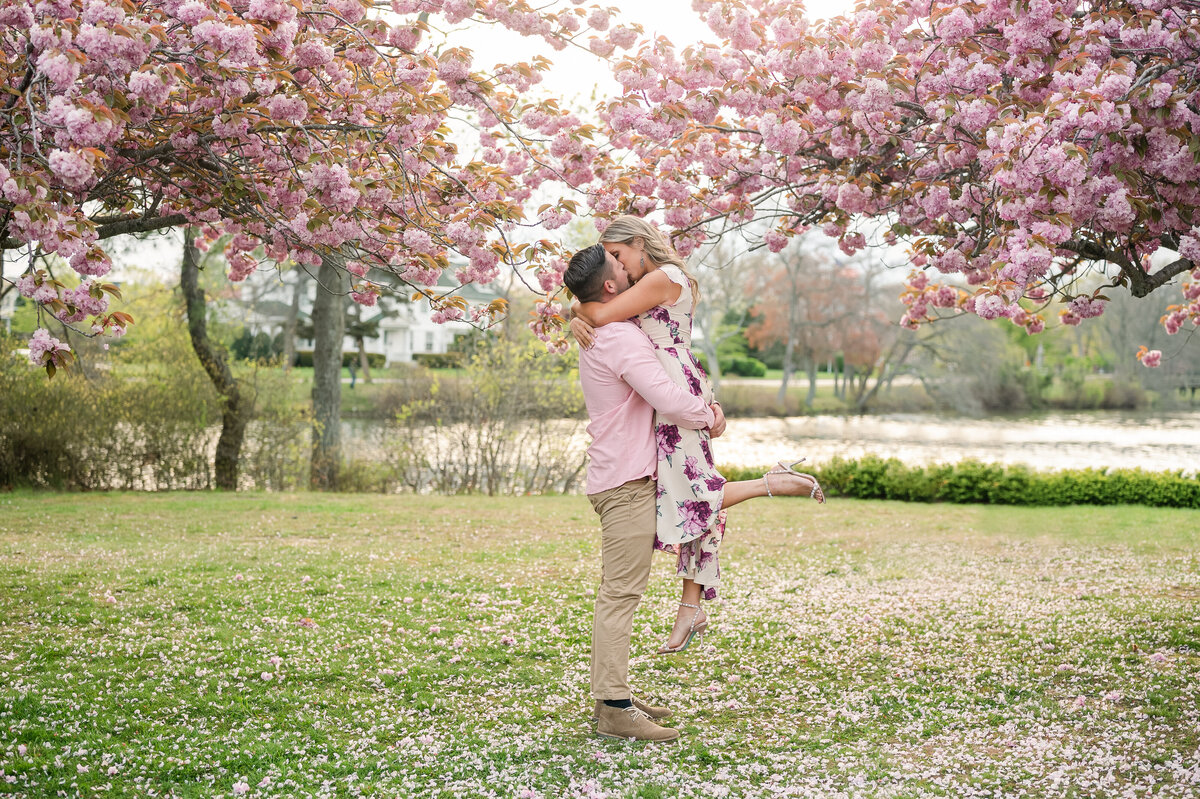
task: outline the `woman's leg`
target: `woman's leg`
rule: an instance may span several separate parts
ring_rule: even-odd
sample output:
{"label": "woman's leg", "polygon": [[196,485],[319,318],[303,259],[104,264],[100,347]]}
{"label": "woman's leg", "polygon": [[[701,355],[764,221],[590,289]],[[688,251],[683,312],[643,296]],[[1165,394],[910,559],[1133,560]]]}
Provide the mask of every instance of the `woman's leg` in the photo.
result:
{"label": "woman's leg", "polygon": [[722,510],[752,498],[768,496],[766,481],[770,481],[770,494],[774,496],[810,496],[814,483],[809,479],[786,473],[779,473],[752,480],[727,482],[724,487]]}
{"label": "woman's leg", "polygon": [[[667,643],[667,647],[676,648],[681,645],[691,629],[692,622],[697,610],[691,607],[686,607],[681,603],[687,603],[691,605],[700,605],[702,588],[700,584],[690,579],[685,578],[682,582],[682,593],[675,623],[670,637]],[[705,611],[701,610],[696,621],[698,622],[707,618]]]}

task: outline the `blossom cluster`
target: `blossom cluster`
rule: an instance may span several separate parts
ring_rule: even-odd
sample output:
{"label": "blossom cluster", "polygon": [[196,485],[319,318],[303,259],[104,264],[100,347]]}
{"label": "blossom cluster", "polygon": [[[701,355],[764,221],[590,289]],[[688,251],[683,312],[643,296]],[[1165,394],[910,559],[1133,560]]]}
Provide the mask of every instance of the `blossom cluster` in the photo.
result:
{"label": "blossom cluster", "polygon": [[[870,217],[885,221],[888,240],[909,242],[913,266],[965,279],[974,296],[958,299],[932,285],[908,293],[904,324],[915,326],[944,307],[1012,321],[1035,333],[1045,325],[1040,312],[1053,300],[1071,303],[1061,320],[1070,324],[1102,313],[1104,301],[1077,286],[1083,261],[1141,298],[1200,266],[1200,145],[1193,132],[1200,128],[1200,23],[1193,10],[1159,0],[1108,2],[982,0],[968,8],[955,0],[886,0],[829,21],[810,22],[800,5],[763,0],[710,0],[696,5],[721,43],[678,50],[662,39],[647,42],[613,67],[623,93],[607,103],[603,114],[614,142],[632,149],[639,158],[604,178],[589,200],[594,213],[657,212],[676,230],[681,251],[693,249],[719,217],[728,231],[765,216],[772,223],[748,229],[774,251],[808,227],[820,227],[852,252],[866,243],[861,224]],[[1186,301],[1163,318],[1169,332],[1200,322],[1200,307],[1185,286]],[[1179,256],[1167,264],[1151,269],[1148,257],[1162,248]]]}
{"label": "blossom cluster", "polygon": [[[494,280],[500,266],[540,268],[550,253],[539,247],[519,256],[509,240],[512,227],[524,222],[524,204],[538,187],[557,180],[578,187],[593,179],[592,163],[603,159],[573,114],[550,103],[531,118],[520,96],[549,65],[511,64],[488,76],[474,70],[469,51],[439,45],[422,19],[432,13],[454,24],[471,17],[562,46],[597,30],[622,47],[633,45],[636,30],[610,29],[609,12],[599,8],[535,8],[523,0],[394,0],[385,16],[368,0],[252,0],[230,6],[193,0],[15,2],[0,8],[0,79],[10,92],[0,104],[0,240],[4,247],[60,258],[83,277],[100,278],[111,269],[103,239],[184,224],[197,226],[208,243],[225,235],[230,280],[243,280],[267,260],[312,265],[334,251],[409,286],[434,286],[456,252],[469,264],[455,276],[464,283]],[[90,317],[98,330],[123,329],[128,320],[110,318],[89,287],[72,299],[53,295],[41,282],[29,295],[37,302],[67,304],[71,323]],[[450,138],[450,116],[470,116],[490,141],[481,155],[460,150]],[[364,269],[352,297],[369,305],[379,292]],[[563,225],[571,215],[557,211],[544,221]]]}

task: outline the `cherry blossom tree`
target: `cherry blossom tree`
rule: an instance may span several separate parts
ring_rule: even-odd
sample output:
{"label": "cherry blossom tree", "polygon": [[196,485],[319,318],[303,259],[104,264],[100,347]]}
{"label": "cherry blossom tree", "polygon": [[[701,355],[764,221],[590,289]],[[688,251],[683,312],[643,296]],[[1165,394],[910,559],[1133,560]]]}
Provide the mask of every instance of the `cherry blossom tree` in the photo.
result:
{"label": "cherry blossom tree", "polygon": [[[1200,6],[1198,0],[879,0],[847,17],[812,23],[800,3],[771,0],[697,0],[693,3],[720,41],[679,50],[662,37],[645,43],[613,66],[624,93],[607,104],[603,115],[616,143],[637,153],[637,160],[604,177],[589,203],[599,215],[620,211],[661,215],[684,253],[728,229],[757,226],[762,242],[776,252],[805,230],[820,228],[851,254],[875,238],[909,245],[914,273],[904,297],[908,327],[947,313],[971,312],[987,320],[1005,318],[1034,334],[1043,329],[1052,302],[1065,303],[1058,315],[1069,325],[1103,313],[1108,291],[1122,289],[1143,298],[1183,278],[1181,300],[1168,306],[1163,322],[1169,333],[1200,324]],[[965,281],[966,289],[938,283],[938,273]],[[1149,366],[1160,357],[1153,351],[1140,356]]]}
{"label": "cherry blossom tree", "polygon": [[253,410],[253,398],[249,396],[233,373],[225,349],[214,344],[208,335],[207,326],[208,309],[204,290],[200,284],[200,258],[191,230],[185,230],[180,283],[185,309],[190,341],[200,363],[221,398],[222,408],[222,424],[214,455],[214,479],[216,488],[233,491],[237,489],[240,455],[246,429]]}
{"label": "cherry blossom tree", "polygon": [[[200,247],[226,234],[230,280],[242,280],[266,261],[316,268],[333,253],[356,301],[369,306],[379,294],[370,270],[387,271],[432,300],[439,318],[486,321],[503,312],[502,304],[472,308],[459,296],[432,289],[456,252],[466,264],[454,273],[460,283],[491,281],[503,266],[537,269],[537,285],[551,285],[561,264],[554,241],[514,242],[514,227],[528,223],[524,203],[548,180],[576,187],[593,179],[592,164],[604,162],[591,127],[554,102],[528,104],[521,99],[549,65],[544,59],[478,71],[468,50],[433,43],[426,33],[434,23],[454,25],[470,18],[548,40],[554,47],[579,46],[590,29],[630,44],[637,30],[611,28],[607,10],[531,6],[523,0],[398,0],[378,6],[368,0],[18,0],[0,5],[0,255],[25,267],[20,275],[3,278],[49,314],[90,334],[121,334],[133,319],[108,307],[110,260],[103,243],[112,237],[188,224],[201,227]],[[71,360],[65,344],[41,329],[30,342],[31,359],[52,371]],[[536,221],[548,229],[568,221],[573,203],[548,203]],[[462,118],[476,127],[477,147],[461,147]],[[73,289],[53,271],[70,266],[83,280]],[[551,318],[558,307],[546,302],[541,314]]]}

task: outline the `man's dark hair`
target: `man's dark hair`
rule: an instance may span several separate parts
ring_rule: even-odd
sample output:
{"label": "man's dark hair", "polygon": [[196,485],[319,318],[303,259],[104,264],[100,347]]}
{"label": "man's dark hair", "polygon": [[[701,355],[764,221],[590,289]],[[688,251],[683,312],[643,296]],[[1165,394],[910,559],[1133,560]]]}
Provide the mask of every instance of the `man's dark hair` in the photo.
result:
{"label": "man's dark hair", "polygon": [[581,302],[597,301],[601,298],[604,281],[610,277],[610,270],[607,263],[606,253],[601,243],[597,243],[575,253],[571,258],[563,276],[564,283],[574,296]]}

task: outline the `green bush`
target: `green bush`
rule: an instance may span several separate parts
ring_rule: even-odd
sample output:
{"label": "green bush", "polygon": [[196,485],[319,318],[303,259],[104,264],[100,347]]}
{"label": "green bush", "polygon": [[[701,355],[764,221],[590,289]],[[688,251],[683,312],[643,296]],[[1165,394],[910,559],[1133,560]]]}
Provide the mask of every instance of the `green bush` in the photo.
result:
{"label": "green bush", "polygon": [[[162,337],[152,346],[142,344],[141,355],[155,354],[133,362],[113,359],[87,377],[78,369],[59,373],[52,381],[13,351],[14,342],[0,335],[0,486],[89,490],[162,490],[211,488],[213,480],[212,461],[222,416],[221,401],[183,335]],[[236,369],[244,395],[253,399],[255,409],[240,456],[240,486],[286,490],[308,486],[308,413],[290,403],[288,379],[283,372],[241,364]]]}
{"label": "green bush", "polygon": [[156,363],[129,365],[122,377],[99,373],[86,378],[78,368],[58,375],[52,380],[13,351],[13,341],[0,336],[0,486],[22,486],[88,490],[197,489],[211,486],[211,449],[215,439],[210,430],[221,420],[220,400],[192,353],[176,348]]}
{"label": "green bush", "polygon": [[[522,342],[498,340],[477,348],[460,374],[438,375],[422,369],[390,387],[383,404],[394,409],[394,422],[381,432],[387,438],[376,447],[390,461],[394,483],[418,491],[430,490],[440,493],[534,494],[570,492],[583,478],[585,462],[584,444],[577,435],[584,406],[581,390],[569,361],[547,354],[544,345],[531,338]],[[386,485],[387,476],[371,473],[357,481],[363,485]]]}
{"label": "green bush", "polygon": [[[890,499],[911,502],[949,502],[953,503],[1040,506],[1136,504],[1161,507],[1200,508],[1200,476],[1186,476],[1181,472],[1150,472],[1138,469],[1079,469],[1050,472],[1038,472],[1022,465],[987,464],[969,460],[954,464],[909,467],[897,460],[868,456],[856,460],[834,458],[824,465],[810,470],[818,479],[828,497],[847,497],[859,499]],[[768,468],[722,468],[722,474],[729,480],[758,479]]]}
{"label": "green bush", "polygon": [[254,334],[244,327],[230,345],[229,352],[236,360],[253,360],[266,362],[277,358],[282,352],[282,347],[276,349],[276,344],[282,344],[282,339],[279,335],[274,339],[268,334],[262,331]]}
{"label": "green bush", "polygon": [[761,361],[752,357],[736,357],[721,363],[722,373],[746,377],[762,377],[766,376],[767,366]]}
{"label": "green bush", "polygon": [[[299,350],[296,354],[295,366],[303,368],[313,368],[313,350]],[[382,369],[386,364],[386,355],[382,353],[367,352],[367,356],[370,369]],[[342,352],[342,368],[348,368],[352,359],[357,367],[359,355],[354,351]]]}
{"label": "green bush", "polygon": [[429,369],[448,369],[461,368],[464,364],[464,354],[460,352],[449,352],[445,353],[415,353],[413,357],[414,362]]}

